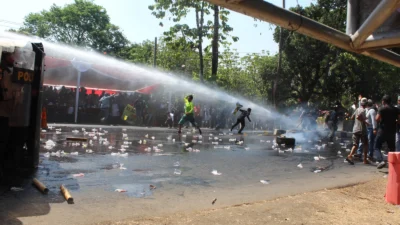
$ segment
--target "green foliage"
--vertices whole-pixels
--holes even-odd
[[[164,26],[163,22],[168,19],[175,24],[167,30],[159,41],[157,51],[157,66],[168,72],[201,81],[206,80],[226,90],[267,104],[272,102],[273,82],[277,74],[278,56],[265,52],[241,56],[235,49],[230,49],[231,42],[239,39],[229,35],[233,29],[228,23],[229,11],[199,0],[157,0],[149,8],[154,16],[160,20],[160,26]],[[400,69],[364,56],[346,52],[333,46],[291,31],[283,30],[282,68],[278,83],[277,105],[286,106],[296,104],[298,99],[304,102],[311,101],[325,108],[339,101],[349,107],[359,94],[378,101],[384,94],[400,94],[400,86],[396,83]],[[131,62],[152,66],[154,57],[154,42],[148,40],[141,43],[130,44],[117,26],[110,23],[110,19],[103,7],[96,5],[91,1],[83,0],[75,0],[74,3],[62,7],[54,5],[47,11],[29,14],[25,19],[24,26],[16,32],[38,36],[56,42],[62,42],[103,52]],[[307,7],[298,6],[290,9],[302,15],[342,31],[345,30],[347,0],[319,0]],[[279,28],[275,28],[274,40],[279,43]],[[191,26],[183,19],[193,18],[195,26]],[[211,40],[210,45],[203,47],[205,40]],[[219,52],[220,45],[224,45],[224,51]]]
[[[178,42],[174,42],[174,44],[180,43],[184,43],[188,45],[193,49],[196,48],[199,55],[199,77],[202,82],[205,70],[204,57],[203,55],[209,53],[211,46],[203,46],[204,39],[212,40],[213,38],[217,37],[218,41],[213,43],[218,45],[218,43],[225,44],[229,43],[228,39],[229,33],[234,29],[228,25],[228,19],[229,11],[224,9],[219,10],[218,24],[215,24],[216,21],[211,19],[210,16],[214,6],[211,4],[204,1],[196,0],[156,0],[155,4],[148,6],[154,16],[159,19],[166,19],[171,20],[176,24],[164,33],[165,41],[169,41],[182,38],[185,41]],[[192,27],[187,24],[180,24],[181,20],[188,17],[194,12],[195,27]],[[213,34],[215,26],[218,26],[218,35]],[[238,41],[238,37],[232,37],[232,41]],[[214,48],[214,52],[219,50],[218,48]],[[162,21],[159,26],[163,26]],[[214,55],[218,58],[218,53]],[[218,61],[214,61],[213,63],[218,63]]]
[[[385,92],[391,93],[399,91],[397,85],[391,85],[389,81],[395,79],[394,74],[399,70],[392,66],[372,59],[367,57],[346,52],[333,46],[302,35],[285,30],[283,36],[283,68],[278,87],[283,88],[289,88],[290,95],[282,96],[281,100],[286,101],[292,101],[292,99],[300,99],[304,102],[310,101],[315,102],[325,107],[329,107],[337,101],[344,101],[345,104],[350,104],[356,99],[359,94],[375,99],[380,99]],[[290,9],[300,14],[342,31],[345,31],[346,11],[347,0],[318,0],[317,4],[312,4],[308,7],[303,8],[299,6]],[[279,42],[279,28],[275,28],[274,41]]]
[[[289,106],[297,103],[298,98],[305,102],[310,101],[323,108],[327,108],[339,101],[345,106],[350,106],[357,98],[359,94],[378,101],[385,93],[394,94],[400,93],[400,88],[396,81],[400,69],[361,55],[346,52],[333,46],[284,29],[283,36],[283,46],[282,69],[278,82],[277,106]],[[263,52],[259,54],[250,54],[242,56],[235,50],[229,48],[230,41],[227,41],[223,52],[219,54],[218,72],[213,80],[211,73],[211,67],[213,56],[209,46],[203,48],[204,75],[205,79],[214,81],[221,88],[227,91],[241,95],[254,100],[266,103],[272,103],[272,96],[273,82],[276,76],[278,56]],[[187,24],[180,24],[181,19],[189,15],[191,9],[187,6],[195,7],[199,2],[191,1],[183,2],[188,5],[181,5],[176,1],[168,1],[164,0],[150,7],[154,15],[160,18],[174,18],[177,23],[166,32],[159,45],[157,65],[168,71],[187,76],[195,80],[201,80],[199,46],[196,37],[198,31],[196,27],[192,28]],[[316,3],[304,8],[299,6],[291,9],[296,12],[342,31],[345,31],[346,0],[320,0]],[[128,59],[134,62],[139,62],[151,65],[153,54],[153,42],[149,42],[138,45],[132,45]],[[279,42],[279,29],[275,28],[274,41]],[[212,31],[204,31],[204,37],[209,38]],[[211,20],[203,26],[213,25]],[[212,9],[205,7],[204,13]]]
[[[44,10],[39,13],[31,13],[25,17],[24,25],[19,32],[24,32],[44,38],[51,41],[64,43],[92,49],[109,54],[113,54],[117,55],[123,48],[129,44],[128,40],[124,36],[118,27],[110,23],[110,19],[105,9],[101,6],[95,4],[91,1],[85,0],[75,0],[74,3],[66,5],[63,7],[55,5],[51,6],[50,10]]]

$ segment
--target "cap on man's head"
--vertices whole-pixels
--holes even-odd
[[[367,105],[369,106],[373,106],[373,100],[372,99],[368,99]]]
[[[363,107],[364,106],[366,105],[368,101],[367,98],[362,98],[360,103]]]

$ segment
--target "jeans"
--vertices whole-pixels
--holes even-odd
[[[390,152],[396,151],[395,150],[395,142],[396,134],[384,134],[380,132],[378,132],[375,142],[375,146],[374,148],[377,154],[377,158],[376,156],[377,161],[383,161],[383,156],[381,152],[382,146],[384,142],[386,142]]]
[[[400,152],[400,132],[396,132],[396,152]]]
[[[371,127],[372,128],[367,128],[368,142],[368,157],[373,158],[374,153],[375,141],[375,136],[373,132],[373,128]],[[363,143],[361,142],[357,151],[357,154],[363,154]]]

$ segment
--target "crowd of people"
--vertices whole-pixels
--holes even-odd
[[[131,93],[123,92],[119,93],[115,92],[101,92],[93,90],[91,91],[81,87],[79,97],[77,123],[127,125],[151,127],[155,126],[159,127],[178,128],[179,119],[185,114],[184,109],[185,103],[183,99],[184,93],[174,93],[169,100],[163,90],[149,94],[144,94],[132,92]],[[76,89],[73,88],[45,86],[43,94],[43,104],[46,108],[49,123],[75,123],[75,109]],[[232,117],[232,105],[227,103],[216,100],[196,98],[193,108],[193,117],[196,121],[197,125],[202,127],[218,129],[228,128],[237,121],[234,115]],[[125,120],[124,112],[128,104],[134,109],[134,120]],[[251,129],[262,129],[262,124],[258,121],[251,125]],[[186,127],[191,126],[189,122],[182,125]]]
[[[353,128],[353,137],[352,135],[353,146],[350,153],[346,158],[347,162],[352,165],[354,164],[354,158],[361,158],[364,164],[369,164],[375,162],[377,163],[377,168],[380,169],[386,166],[386,162],[385,162],[381,151],[384,143],[386,144],[390,152],[400,151],[400,128],[399,124],[400,120],[400,111],[398,107],[400,104],[400,95],[398,98],[398,106],[393,106],[390,95],[384,95],[381,101],[381,105],[375,105],[372,99],[362,98],[360,97],[359,107],[355,109],[351,117],[351,118],[355,120]]]
[[[364,98],[359,95],[359,101],[354,103],[348,112],[343,113],[344,117],[354,121],[352,129],[352,148],[349,154],[345,159],[349,164],[354,165],[354,160],[359,159],[365,164],[376,164],[378,169],[385,167],[387,163],[384,159],[382,152],[383,143],[385,144],[390,152],[400,152],[400,95],[398,98],[398,103],[396,107],[393,103],[392,98],[388,95],[384,95],[380,103],[375,102],[371,99]],[[327,127],[330,131],[329,138],[332,140],[337,129],[338,116],[340,115],[339,107],[335,106],[331,111],[324,112],[326,113],[325,122]]]
[[[104,91],[98,95],[93,89],[89,95],[84,87],[80,91],[78,117],[80,123],[88,123],[125,124],[150,127],[154,126],[176,128],[180,131],[182,126],[193,126],[201,132],[200,127],[219,129],[228,128],[232,129],[241,124],[238,128],[240,134],[245,126],[245,117],[250,121],[251,109],[241,109],[242,105],[235,110],[240,112],[238,119],[232,114],[232,105],[216,100],[198,98],[194,103],[192,94],[182,99],[183,93],[176,93],[170,98],[166,100],[164,92],[148,94],[132,93],[109,93]],[[390,151],[400,151],[400,117],[400,110],[392,104],[391,97],[387,95],[382,98],[381,104],[360,96],[359,101],[354,103],[350,109],[346,110],[338,103],[330,110],[321,110],[307,106],[302,106],[291,113],[299,113],[300,123],[296,126],[305,129],[316,129],[318,118],[325,118],[322,122],[330,131],[328,137],[332,141],[338,128],[338,122],[348,119],[354,124],[352,130],[353,134],[352,139],[353,146],[346,160],[349,164],[354,164],[354,158],[361,158],[364,164],[377,163],[378,168],[382,168],[386,165],[381,152],[384,142]],[[75,93],[75,89],[47,87],[44,90],[44,104],[47,109],[49,122],[74,122]],[[133,108],[135,117],[132,121],[124,120],[124,111],[128,104]],[[248,129],[264,129],[268,129],[268,125],[255,120]],[[400,95],[397,101],[400,107]]]

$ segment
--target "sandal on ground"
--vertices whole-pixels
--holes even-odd
[[[354,165],[354,162],[350,159],[347,157],[345,159],[350,165]]]

